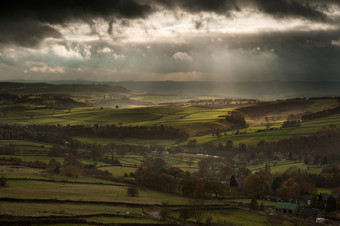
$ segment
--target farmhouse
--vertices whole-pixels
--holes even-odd
[[[297,204],[284,202],[280,202],[276,204],[275,208],[277,212],[287,213],[292,214],[297,207]]]
[[[327,207],[327,203],[330,203],[331,198],[333,200],[334,200],[335,204],[334,202],[334,207],[331,209],[334,210],[340,209],[340,193],[326,194],[328,193],[320,193],[319,198],[319,203],[324,206],[325,209]]]
[[[315,219],[319,217],[322,217],[322,213],[319,209],[313,208],[297,207],[294,212],[295,215],[300,217],[307,218]]]

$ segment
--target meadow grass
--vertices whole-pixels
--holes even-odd
[[[12,179],[10,178],[16,179],[20,179],[24,178],[29,179],[50,180],[57,181],[80,182],[87,183],[99,183],[117,185],[123,185],[125,184],[121,183],[95,178],[86,178],[88,177],[75,178],[64,176],[56,174],[51,174],[42,169],[38,169],[29,167],[18,166],[4,165],[0,165],[0,175],[3,175],[7,177],[5,178]]]
[[[303,162],[290,160],[287,160],[283,161],[277,161],[275,166],[271,161],[270,164],[270,170],[272,174],[274,174],[280,172],[282,173],[292,167],[296,167],[297,168],[305,171],[310,174],[319,174],[322,170],[322,168],[318,168],[314,165],[307,165]],[[247,168],[254,172],[265,169],[265,163],[263,163],[261,164],[249,166]]]
[[[86,219],[87,222],[91,222],[105,224],[110,224],[114,223],[117,224],[117,223],[124,224],[152,224],[158,224],[162,223],[158,221],[153,219],[143,218],[136,218],[130,217],[132,218],[114,217],[89,217],[91,218],[86,218]]]
[[[171,146],[175,144],[176,144],[176,140],[172,140],[168,139],[169,140],[163,139],[148,139],[128,138],[124,138],[120,139],[116,138],[112,138],[94,137],[74,137],[74,139],[79,141],[83,143],[98,144],[104,145],[113,144],[120,144],[139,145],[145,146],[154,145],[160,145]]]
[[[115,214],[119,210],[122,215],[126,215],[126,211],[134,215],[142,215],[142,209],[138,208],[123,206],[114,206],[91,204],[72,204],[50,203],[19,203],[21,204],[10,202],[0,202],[0,210],[1,214],[17,216],[71,216],[80,215],[103,214]]]
[[[45,155],[36,155],[38,154],[30,155],[25,155],[19,154],[17,155],[0,155],[0,157],[9,158],[18,158],[22,160],[23,161],[29,162],[40,161],[48,164],[51,159],[55,159],[58,162],[62,164],[64,160],[64,158],[62,157],[57,157]],[[91,165],[95,165],[98,167],[106,166],[111,165],[100,161],[95,161],[84,159],[83,159],[78,160],[84,164]]]
[[[264,140],[267,142],[276,141],[283,139],[289,138],[293,136],[304,136],[316,132],[316,131],[329,126],[330,124],[334,124],[338,128],[340,128],[340,114],[337,114],[326,117],[309,121],[303,122],[300,127],[292,128],[286,128],[264,132],[256,132],[256,130],[266,128],[263,126],[252,126],[246,129],[240,130],[242,132],[246,131],[246,134],[241,134],[237,135],[231,134],[236,132],[227,132],[226,137],[222,132],[221,137],[217,137],[212,135],[208,135],[189,138],[192,139],[196,139],[198,144],[201,144],[213,141],[215,143],[220,143],[225,144],[229,140],[233,141],[234,145],[238,145],[239,143],[243,143],[247,144],[256,145],[259,141]],[[187,141],[180,144],[183,145],[187,144]]]
[[[200,212],[199,214],[201,217],[201,222],[206,222],[207,218],[210,217],[212,218],[212,223],[226,223],[243,226],[247,226],[250,225],[255,226],[259,226],[266,225],[267,216],[254,212],[250,212],[238,209],[222,209],[220,210],[208,210]],[[293,226],[294,224],[288,221],[284,221],[283,225],[288,226],[292,225]],[[178,217],[180,213],[176,212],[172,212],[171,215],[174,217]],[[196,222],[196,219],[190,217],[189,221]]]
[[[333,190],[329,188],[317,188],[317,194],[324,193],[328,194],[332,194],[333,192]]]
[[[7,187],[1,189],[0,197],[19,198],[26,199],[24,198],[43,199],[47,197],[52,199],[67,200],[97,201],[118,202],[148,204],[158,204],[167,201],[171,204],[184,204],[189,203],[188,198],[186,198],[168,193],[156,191],[148,189],[139,189],[139,197],[131,197],[127,195],[127,190],[128,186],[100,185],[84,184],[57,183],[37,181],[13,181],[9,180],[7,183]]]
[[[130,175],[130,173],[134,173],[136,169],[136,168],[129,167],[117,166],[105,166],[107,167],[102,167],[98,168],[99,170],[106,171],[110,172],[112,175],[117,176],[123,177],[125,174]]]
[[[15,148],[16,149],[24,151],[27,150],[44,151],[44,152],[49,150],[53,145],[48,143],[32,141],[28,140],[0,140],[0,146],[10,146]]]

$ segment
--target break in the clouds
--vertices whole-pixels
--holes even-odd
[[[99,0],[95,1],[85,0],[44,0],[6,0],[1,2],[0,13],[0,79],[37,79],[41,80],[76,79],[116,81],[121,80],[295,80],[339,80],[340,68],[338,61],[340,57],[340,2],[336,0],[277,0],[273,1],[259,0],[144,0]]]

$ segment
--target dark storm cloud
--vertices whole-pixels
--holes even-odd
[[[120,18],[129,18],[127,19],[141,18],[147,16],[152,10],[150,5],[146,5],[134,0],[71,0],[27,0],[23,1],[19,0],[5,0],[0,2],[0,43],[13,43],[25,46],[35,46],[43,39],[47,37],[60,37],[59,32],[52,28],[49,24],[64,24],[71,21],[83,21],[91,25],[91,20],[95,18],[103,18],[111,22],[113,17]]]
[[[61,37],[61,34],[56,30],[47,25],[42,24],[35,21],[29,20],[22,20],[10,21],[2,20],[0,23],[0,43],[14,43],[19,45],[28,47],[35,46],[43,39],[48,37],[59,38]]]
[[[277,0],[273,1],[263,0],[254,0],[253,2],[256,4],[259,10],[270,15],[281,18],[286,17],[300,17],[309,19],[314,20],[326,20],[327,16],[323,13],[318,10],[317,11],[318,1],[294,0]],[[320,0],[319,3],[323,3]]]
[[[275,17],[280,18],[295,17],[306,18],[312,20],[328,20],[327,16],[322,12],[318,9],[322,8],[327,10],[330,4],[339,4],[340,6],[340,1],[336,0],[327,0],[323,1],[317,0],[249,0],[217,0],[213,1],[209,0],[158,0],[157,2],[170,9],[180,8],[186,11],[191,12],[212,12],[220,14],[224,14],[228,15],[231,10],[240,10],[244,7],[250,6],[254,6],[262,12]]]
[[[41,22],[45,22],[55,24],[61,24],[73,20],[86,20],[97,17],[108,18],[114,16],[124,18],[137,18],[144,17],[151,12],[151,5],[145,5],[133,0],[95,0],[97,1],[89,0],[71,0],[73,1],[65,0],[27,0],[23,1],[17,0],[6,0],[1,2],[0,13],[0,18],[7,18],[16,19],[20,18],[25,19],[35,19]]]
[[[155,1],[165,6],[165,7],[174,9],[175,8],[180,8],[186,11],[191,12],[213,12],[217,13],[222,14],[228,13],[231,10],[237,10],[239,9],[235,1],[233,0],[213,0],[215,1],[207,0],[158,0],[160,1]]]

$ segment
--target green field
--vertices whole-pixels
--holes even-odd
[[[264,140],[267,142],[276,141],[282,139],[289,138],[293,136],[303,136],[308,135],[316,131],[333,124],[338,128],[340,128],[340,114],[336,114],[328,117],[317,119],[305,122],[302,123],[300,127],[296,128],[287,128],[265,132],[255,132],[256,130],[266,128],[263,126],[252,126],[246,129],[240,130],[240,132],[246,131],[246,134],[235,135],[234,132],[228,132],[226,136],[223,134],[219,139],[215,136],[210,135],[195,137],[190,138],[192,139],[196,139],[198,144],[206,143],[212,141],[216,143],[221,143],[225,144],[229,140],[233,141],[236,146],[240,143],[256,145],[259,141]],[[187,142],[183,142],[182,145],[187,144]]]
[[[0,155],[0,157],[9,158],[18,158],[22,160],[23,161],[29,162],[40,161],[48,164],[51,159],[55,159],[58,162],[62,164],[64,160],[64,158],[62,157],[57,157],[45,155],[38,155],[34,154],[30,155],[25,155],[19,154],[17,155]],[[95,161],[84,159],[80,159],[80,163],[81,162],[84,164],[91,165],[95,165],[98,167],[106,166],[111,165],[100,161]]]
[[[127,186],[102,185],[86,184],[57,183],[53,182],[33,181],[22,181],[24,180],[13,181],[9,180],[7,183],[7,187],[1,189],[0,197],[19,198],[23,199],[27,198],[38,199],[44,199],[47,197],[51,199],[68,200],[96,201],[117,202],[148,204],[159,204],[167,200],[171,204],[184,204],[188,203],[188,199],[183,197],[164,192],[160,192],[148,189],[139,189],[139,197],[129,197],[127,194]]]
[[[212,218],[212,223],[225,224],[230,224],[244,226],[252,225],[257,226],[267,225],[267,217],[264,215],[254,212],[250,212],[242,210],[236,209],[226,209],[222,210],[209,210],[203,211],[198,214],[201,218],[200,221],[202,222],[206,222],[207,218],[210,217]],[[283,224],[284,226],[294,225],[293,223],[288,221],[284,221]],[[174,212],[173,211],[172,216],[178,218],[179,214],[178,212]],[[196,222],[196,218],[189,218],[189,221]]]
[[[137,215],[141,216],[142,212],[141,208],[137,208],[117,205],[109,206],[110,205],[87,204],[73,204],[51,203],[20,203],[20,209],[17,203],[7,202],[0,202],[0,206],[1,214],[19,216],[67,216],[82,215],[105,214],[111,214],[116,213],[118,209],[122,215],[126,215],[126,212],[128,212],[132,215]]]
[[[333,190],[329,188],[317,188],[317,194],[324,193],[328,194],[332,194],[333,192]]]
[[[92,222],[96,223],[109,224],[115,223],[124,224],[152,224],[158,224],[162,223],[156,220],[144,218],[136,218],[130,217],[132,218],[114,217],[92,217],[90,218],[86,218],[87,222]]]
[[[194,107],[176,107],[172,108],[160,107],[128,109],[102,109],[90,107],[84,107],[82,108],[73,108],[70,113],[68,110],[56,110],[54,111],[50,109],[18,111],[10,111],[6,117],[0,117],[0,123],[25,125],[30,124],[47,124],[51,125],[55,124],[68,125],[78,125],[76,124],[91,125],[98,124],[98,125],[123,123],[123,125],[142,126],[166,125],[183,128],[190,133],[195,133],[204,131],[211,128],[216,128],[225,129],[229,128],[229,124],[225,121],[217,117],[218,115],[225,114],[234,108],[213,109]]]
[[[125,174],[130,175],[130,173],[134,173],[136,169],[136,168],[129,167],[117,166],[107,166],[105,167],[100,167],[99,169],[103,171],[107,171],[111,173],[112,175],[117,176],[123,177]]]
[[[80,177],[82,178],[74,178],[60,175],[56,174],[51,174],[42,169],[38,169],[29,167],[18,166],[4,165],[0,165],[0,175],[3,175],[7,177],[5,178],[12,179],[24,179],[22,178],[29,179],[47,180],[60,181],[77,182],[88,183],[100,183],[104,184],[123,185],[122,183],[114,182],[111,181],[94,178]]]
[[[322,168],[318,168],[314,165],[307,165],[303,162],[290,160],[286,160],[284,161],[279,161],[275,164],[272,162],[270,162],[270,171],[273,175],[274,174],[278,172],[282,172],[281,173],[289,169],[290,168],[295,167],[299,169],[303,170],[310,174],[319,174],[322,170]],[[263,163],[258,165],[248,166],[247,168],[254,172],[265,169],[265,163]]]
[[[116,138],[112,138],[94,137],[74,137],[74,139],[79,141],[83,143],[98,144],[104,145],[113,144],[121,144],[140,145],[146,146],[153,145],[157,145],[172,146],[176,144],[176,140],[151,139],[147,139],[129,138],[120,139]]]
[[[25,140],[0,140],[0,146],[7,146],[15,148],[17,150],[21,151],[22,153],[33,152],[45,152],[49,150],[53,145],[51,144],[40,142]]]
[[[201,144],[211,141],[224,143],[228,140],[232,140],[236,146],[240,142],[248,144],[256,144],[259,140],[274,141],[293,136],[306,135],[331,124],[340,127],[340,114],[326,117],[305,122],[298,128],[288,128],[263,132],[255,132],[256,130],[265,128],[265,126],[260,124],[251,124],[249,128],[241,130],[247,134],[234,135],[230,130],[225,136],[223,132],[220,138],[211,135],[199,136],[195,136],[196,134],[214,130],[220,130],[225,131],[230,129],[231,125],[229,122],[218,117],[231,111],[240,106],[232,105],[234,107],[224,108],[212,108],[188,105],[183,107],[155,107],[128,109],[118,109],[120,110],[105,108],[103,109],[92,107],[73,108],[70,112],[66,110],[41,109],[37,110],[9,111],[7,115],[0,118],[0,123],[25,125],[30,124],[48,124],[75,125],[79,124],[86,125],[93,125],[118,124],[136,126],[144,126],[167,125],[184,129],[188,133]],[[149,140],[125,138],[126,139],[112,139],[96,137],[76,137],[79,141],[89,143],[108,144],[112,143],[123,144],[149,145],[153,144],[170,145],[176,144],[175,140]],[[324,109],[335,105],[335,100],[316,100],[305,110],[315,111]],[[279,127],[284,120],[283,118],[278,121],[272,121],[273,127]]]

